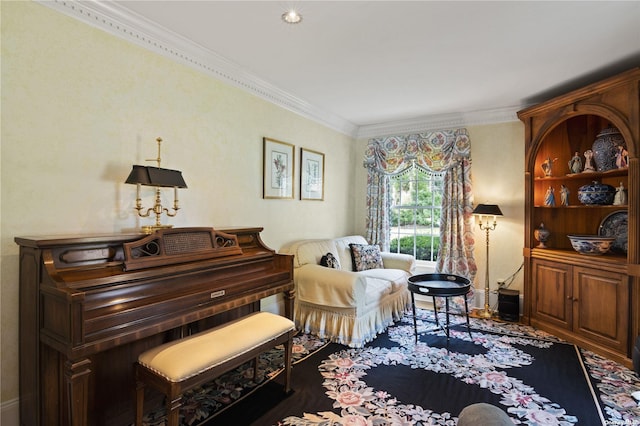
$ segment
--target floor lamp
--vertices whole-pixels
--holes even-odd
[[[478,204],[473,211],[473,214],[477,216],[479,220],[479,228],[486,231],[486,256],[485,279],[485,287],[484,294],[485,298],[484,309],[477,314],[483,318],[492,318],[492,312],[489,303],[490,282],[489,279],[489,232],[495,230],[497,222],[496,220],[497,216],[503,216],[503,215],[498,205],[486,204]],[[493,217],[492,224],[489,220],[489,216]]]

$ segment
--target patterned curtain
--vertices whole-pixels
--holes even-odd
[[[367,181],[367,204],[368,210],[366,228],[367,231],[366,238],[370,243],[379,245],[382,251],[389,251],[390,247],[389,234],[390,225],[389,222],[389,210],[391,206],[390,191],[390,180],[388,175],[377,172],[373,169],[369,167]]]
[[[417,134],[370,139],[365,153],[364,166],[368,169],[367,216],[367,238],[371,244],[378,244],[384,252],[389,250],[389,238],[390,176],[399,174],[416,165],[430,172],[445,173],[443,202],[440,229],[440,249],[436,269],[439,273],[449,273],[466,277],[473,282],[477,269],[473,255],[474,241],[472,226],[473,197],[471,179],[470,140],[466,129],[456,129],[421,133]]]
[[[470,160],[466,157],[449,169],[445,176],[442,210],[442,217],[440,227],[440,250],[435,270],[466,277],[473,281],[477,270],[473,253],[474,243],[473,225],[472,221],[473,201],[470,174]]]

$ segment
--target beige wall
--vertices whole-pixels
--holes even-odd
[[[163,137],[162,166],[182,170],[189,188],[179,193],[182,208],[176,218],[162,221],[179,226],[262,226],[264,243],[275,249],[291,239],[305,237],[338,236],[353,232],[352,198],[354,153],[352,139],[159,55],[150,52],[35,3],[2,2],[2,199],[1,246],[2,402],[18,397],[18,247],[14,242],[14,236],[60,234],[108,233],[133,230],[153,220],[139,220],[134,214],[135,186],[123,184],[133,164],[143,164],[146,158],[156,158],[156,137]],[[296,145],[296,162],[300,146],[325,153],[326,201],[262,200],[262,136],[274,138]],[[142,201],[150,207],[151,192]]]
[[[357,141],[186,67],[37,4],[22,2],[2,2],[2,95],[0,235],[1,369],[1,402],[14,401],[18,394],[18,248],[14,242],[15,235],[74,234],[131,231],[151,221],[138,219],[133,212],[135,188],[122,183],[133,165],[156,156],[155,137],[163,137],[163,167],[181,169],[189,188],[180,192],[182,211],[169,222],[177,226],[262,226],[264,242],[275,249],[296,238],[329,237],[355,233],[364,234],[366,174],[361,162],[366,141]],[[523,126],[519,122],[470,127],[476,202],[497,202],[506,216],[491,235],[491,282],[515,272],[522,260],[523,184]],[[262,200],[262,139],[263,135],[325,153],[326,174],[325,201]],[[481,232],[475,239],[480,287],[484,284],[484,236]],[[147,195],[142,202],[148,206],[152,196]]]
[[[524,126],[520,121],[501,124],[468,127],[471,142],[472,174],[475,204],[498,204],[504,216],[498,219],[496,230],[490,232],[490,243],[489,262],[491,289],[495,288],[497,279],[505,279],[517,271],[523,261],[522,251],[524,244]],[[475,257],[478,267],[476,282],[476,288],[484,288],[486,264],[486,233],[476,228],[475,241]],[[523,276],[521,270],[516,276],[510,288],[522,290]]]

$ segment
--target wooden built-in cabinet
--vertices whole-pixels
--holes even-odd
[[[589,346],[592,342],[602,346],[606,355],[614,358],[627,351],[628,342],[629,288],[626,275],[610,270],[603,270],[595,267],[575,266],[566,260],[543,260],[533,257],[532,262],[532,288],[535,293],[531,295],[532,321],[534,325],[539,326],[555,334],[570,338],[580,345]]]
[[[521,111],[517,114],[525,125],[525,218],[524,321],[631,367],[631,345],[640,332],[640,195],[640,166],[638,156],[640,136],[640,67]],[[584,153],[591,148],[599,133],[610,126],[616,127],[624,138],[629,156],[628,167],[601,172],[571,174],[568,163],[576,151],[585,163]],[[573,250],[568,234],[597,234],[604,219],[618,212],[627,212],[627,252],[618,250],[602,255],[582,255]],[[595,181],[617,187],[623,185],[627,192],[627,203],[623,205],[584,205],[578,201],[578,188]],[[534,232],[543,223],[551,233],[544,248],[540,248]],[[550,186],[555,189],[556,206],[545,205],[545,195]],[[569,190],[569,206],[560,204],[560,189],[563,185]],[[542,165],[548,158],[553,161],[551,177],[545,175]]]

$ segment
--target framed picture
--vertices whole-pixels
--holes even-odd
[[[293,185],[295,162],[294,158],[295,154],[293,145],[265,137],[263,140],[263,198],[269,198],[290,199],[294,198],[294,189]]]
[[[324,200],[324,154],[319,152],[314,151],[301,148],[301,161],[300,184],[300,200]]]

